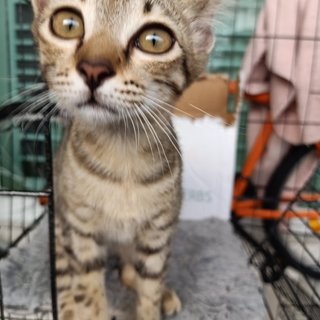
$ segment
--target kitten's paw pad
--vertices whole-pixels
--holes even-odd
[[[166,316],[171,316],[178,313],[182,310],[182,305],[180,300],[176,293],[172,290],[166,289],[163,295],[162,300],[162,307],[163,311]]]
[[[136,272],[133,266],[129,264],[127,264],[122,268],[121,275],[121,280],[124,285],[131,289],[135,289],[136,276]]]

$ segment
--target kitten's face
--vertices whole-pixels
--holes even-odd
[[[153,0],[32,0],[35,13],[34,34],[39,46],[41,65],[45,79],[59,106],[75,117],[80,117],[89,121],[96,120],[108,122],[141,112],[148,114],[152,109],[162,110],[178,96],[190,82],[194,80],[204,69],[212,45],[211,22],[216,0],[181,0],[177,1]]]

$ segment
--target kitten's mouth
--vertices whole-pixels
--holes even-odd
[[[114,108],[104,104],[99,103],[95,98],[96,97],[92,96],[84,103],[78,104],[78,108],[80,109],[85,108],[89,108],[98,110],[105,110],[113,114],[118,114],[117,110]]]

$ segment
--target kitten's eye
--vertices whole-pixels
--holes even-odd
[[[153,28],[145,29],[138,37],[136,41],[136,46],[141,50],[147,53],[156,54],[162,54],[168,52],[172,47],[175,41],[174,38],[170,32],[160,28],[155,27]]]
[[[64,9],[56,12],[52,17],[51,24],[53,33],[57,36],[61,38],[69,40],[74,39],[81,38],[84,33],[84,24],[81,15],[70,9]]]

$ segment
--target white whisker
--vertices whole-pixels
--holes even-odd
[[[136,148],[138,151],[138,144],[137,133],[135,125],[130,113],[131,112],[128,112],[126,107],[124,107],[125,112],[126,110],[126,114],[127,114],[130,121],[131,122],[134,133]]]
[[[172,130],[170,130],[171,123],[169,123],[167,119],[159,112],[160,113],[156,113],[155,114],[156,110],[154,110],[149,107],[145,106],[146,109],[147,107],[147,111],[151,112],[162,124],[165,128],[166,130],[167,128],[167,133],[171,135],[171,138],[175,140],[176,145],[179,145],[179,143],[176,136],[173,134]],[[160,116],[165,120],[163,121],[158,117]],[[155,105],[158,106],[158,104]],[[166,123],[163,122],[165,121]]]
[[[39,83],[35,84],[26,89],[19,92],[16,91],[18,90],[14,90],[6,95],[7,96],[1,98],[7,98],[7,100],[4,100],[0,102],[1,105],[5,105],[18,101],[18,99],[24,97],[24,96],[29,94],[34,91],[40,90],[40,89],[45,87],[45,83]],[[15,94],[13,97],[12,94]]]
[[[142,127],[144,131],[150,147],[153,159],[154,162],[155,160],[155,158],[151,142],[148,134],[142,120],[141,119],[138,111],[134,109],[137,108],[137,106],[135,103],[135,108],[134,107],[133,109]]]
[[[138,145],[139,147],[140,145],[140,137],[141,139],[140,132],[140,125],[139,127],[138,123],[136,123],[137,127],[137,133],[138,143],[137,141]],[[137,116],[137,114],[134,107],[131,107],[131,109],[133,112],[135,116],[136,118]],[[133,119],[134,121],[134,118]]]
[[[160,109],[168,113],[172,116],[175,117],[179,117],[179,116],[175,114],[171,111],[161,105],[160,103],[162,103],[166,105],[171,109],[175,109],[178,110],[185,115],[193,119],[195,119],[195,117],[189,113],[185,111],[175,107],[172,105],[160,100],[161,99],[157,99],[154,97],[149,97],[145,96],[145,98],[149,100],[153,103],[157,105]],[[158,100],[160,102],[156,102],[154,99]]]
[[[182,160],[182,155],[177,145],[177,140],[175,137],[175,142],[173,142],[167,130],[171,128],[168,128],[160,118],[153,112],[151,108],[149,108],[146,106],[144,106],[144,110],[150,115],[157,124],[159,127],[167,137],[179,155]],[[173,135],[173,133],[169,130],[170,134]],[[161,124],[162,122],[162,126]],[[163,126],[164,124],[164,128]]]
[[[43,92],[32,98],[34,99],[38,99],[34,101],[27,101],[20,105],[19,105],[17,109],[15,109],[10,113],[9,117],[13,117],[20,116],[27,113],[31,113],[35,111],[42,106],[42,104],[48,100],[49,100],[50,94],[49,92]]]
[[[44,117],[43,117],[36,131],[36,139],[38,138],[38,134],[39,128],[40,127],[45,123],[45,118],[46,120],[47,115]],[[44,111],[42,112],[46,112],[51,106],[52,108],[53,103],[52,102],[48,102],[44,107],[42,110]],[[22,129],[23,131],[27,131],[30,127],[32,124],[32,122],[31,122],[23,128]]]
[[[165,159],[170,171],[171,176],[172,174],[171,166],[166,154],[165,150],[161,141],[155,129],[144,113],[140,111],[140,112],[142,116],[145,120],[151,132],[153,137],[155,140],[159,155],[161,163],[163,163],[163,161],[160,149],[161,146],[163,156],[164,154]],[[144,107],[141,103],[140,107],[143,109]],[[162,172],[163,170],[163,165],[162,167]],[[160,147],[158,146],[160,145]]]
[[[127,116],[125,112],[125,108],[120,108],[122,116],[124,122],[125,130],[125,138],[127,141],[127,131],[128,129]]]
[[[172,109],[176,110],[184,114],[193,119],[197,118],[196,117],[185,111],[173,105],[154,97],[152,97],[152,99],[150,97],[145,97],[150,100],[154,99],[153,101],[154,102],[155,102],[154,100],[156,100]],[[191,107],[201,112],[205,115],[212,119],[218,119],[223,122],[224,125],[230,125],[230,123],[225,122],[223,119],[216,116],[214,116],[208,113],[202,109],[193,105],[194,104],[189,104]],[[159,106],[160,108],[164,110],[168,110],[167,109],[160,105]],[[172,115],[177,117],[178,115],[171,113]]]

